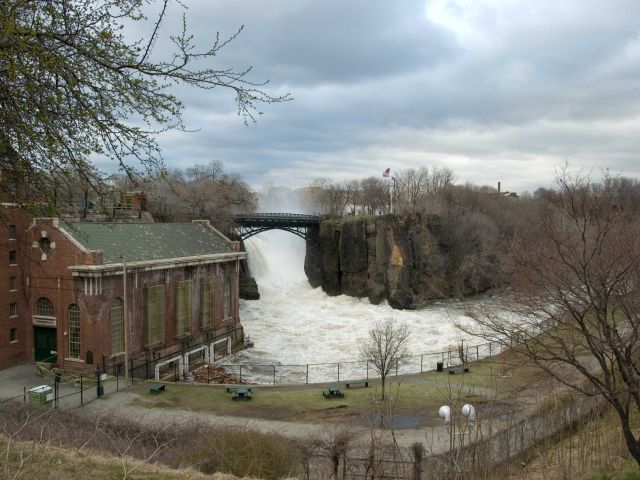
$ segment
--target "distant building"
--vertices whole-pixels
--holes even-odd
[[[508,197],[512,197],[517,198],[519,197],[517,193],[516,192],[502,191],[501,188],[501,183],[499,180],[497,183],[497,193],[499,196]]]
[[[239,251],[239,244],[229,240],[206,221],[198,221],[188,224],[138,223],[68,223],[52,218],[32,218],[10,204],[0,206],[0,301],[0,369],[27,360],[45,361],[70,370],[93,370],[99,365],[109,369],[122,361],[125,349],[125,303],[128,329],[128,352],[134,364],[145,358],[169,354],[226,332],[237,341],[241,336],[238,295],[239,263],[247,254]]]

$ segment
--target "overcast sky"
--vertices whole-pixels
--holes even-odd
[[[199,131],[190,133],[169,132],[160,138],[166,165],[177,168],[218,159],[256,188],[267,182],[294,187],[305,186],[314,178],[354,179],[417,166],[448,167],[454,171],[458,183],[495,184],[499,179],[506,190],[521,192],[552,184],[554,169],[567,160],[572,168],[607,169],[639,179],[640,165],[637,156],[640,136],[640,0],[396,0],[270,0],[187,0],[187,21],[198,45],[207,46],[217,31],[226,36],[245,24],[245,31],[216,58],[217,67],[252,67],[251,80],[271,80],[266,90],[275,95],[290,91],[294,101],[277,105],[264,105],[258,123],[245,126],[236,114],[232,91],[176,90],[185,104],[184,119],[188,127]],[[174,4],[173,19],[179,18],[180,9]],[[166,27],[175,30],[177,24],[172,20]]]

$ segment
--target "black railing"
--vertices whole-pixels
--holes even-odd
[[[270,364],[262,363],[258,364],[248,363],[237,364],[217,362],[217,365],[222,367],[229,373],[240,380],[260,384],[310,384],[332,382],[345,382],[377,378],[378,376],[372,362],[363,360],[300,364]],[[503,350],[504,345],[499,342],[495,341],[476,345],[464,345],[462,352],[458,347],[442,351],[428,352],[407,356],[397,363],[389,374],[391,376],[418,374],[439,369],[455,368],[500,354]]]
[[[234,339],[234,344],[232,344],[232,354],[233,348],[238,346],[238,338],[242,338],[242,328],[233,328],[224,333],[215,336],[211,336],[197,343],[184,343],[179,350],[159,356],[155,356],[152,352],[148,352],[144,358],[130,359],[130,373],[132,380],[146,380],[154,378],[156,365],[170,359],[182,356],[198,348],[226,338],[230,336]],[[182,380],[176,376],[175,380]]]
[[[315,215],[282,213],[265,213],[263,214],[244,214],[232,216],[236,225],[258,225],[269,224],[292,225],[306,224],[311,225],[317,225],[320,221],[320,217]]]

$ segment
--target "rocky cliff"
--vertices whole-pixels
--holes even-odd
[[[316,235],[308,242],[305,260],[305,271],[312,287],[322,287],[324,291],[331,295],[343,294],[360,297],[368,297],[371,302],[377,304],[386,298],[392,307],[402,309],[422,305],[432,300],[477,293],[495,286],[490,272],[484,272],[480,278],[468,278],[460,274],[460,260],[453,255],[446,227],[436,215],[423,218],[418,215],[402,216],[358,217],[340,221],[323,220]]]
[[[257,283],[250,273],[247,259],[246,259],[240,261],[239,291],[239,298],[246,300],[256,300],[260,299],[260,295]],[[241,250],[246,252],[244,242],[241,242]]]

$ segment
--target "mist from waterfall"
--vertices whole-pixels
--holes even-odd
[[[360,360],[359,349],[369,330],[376,320],[392,317],[407,323],[411,333],[409,349],[412,354],[432,352],[446,349],[459,342],[460,336],[449,319],[463,317],[465,307],[476,300],[466,302],[454,301],[440,302],[420,310],[394,310],[387,303],[372,305],[368,300],[345,296],[330,297],[319,288],[313,289],[308,283],[304,271],[305,241],[289,232],[274,230],[262,233],[245,241],[250,269],[258,284],[261,296],[259,301],[241,301],[240,313],[245,332],[254,342],[255,346],[238,354],[235,361],[243,363],[256,363],[299,364]]]

